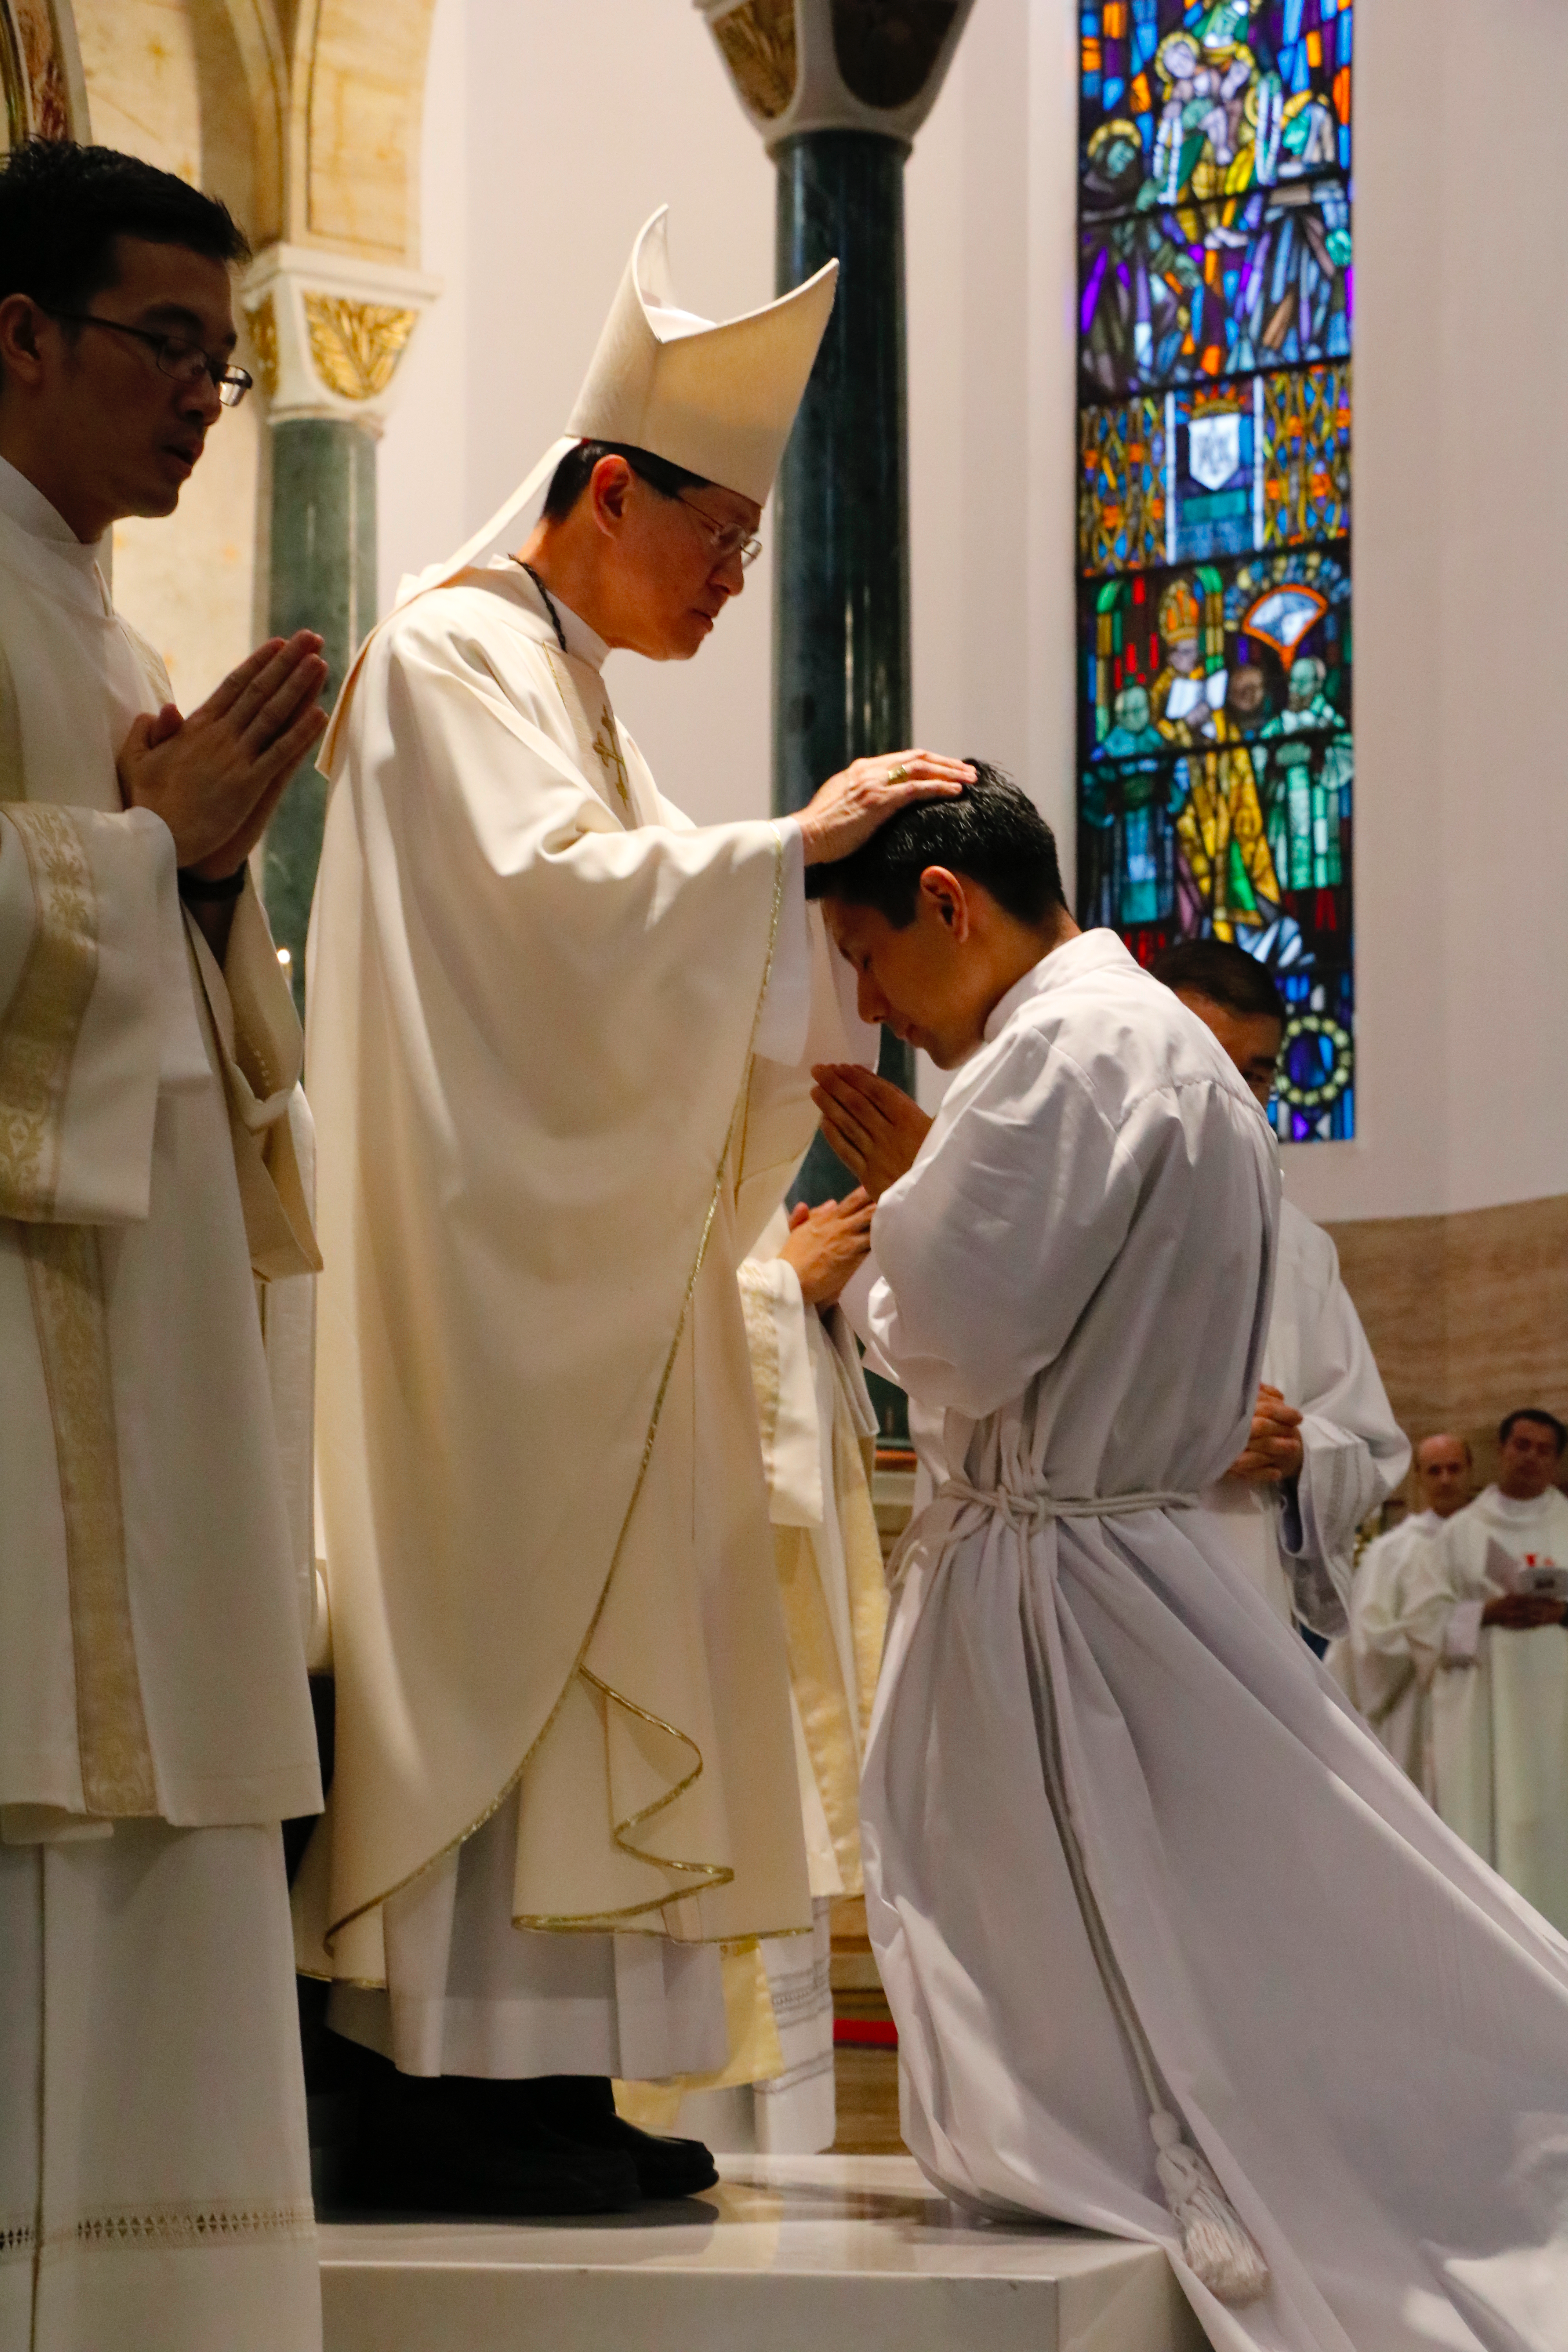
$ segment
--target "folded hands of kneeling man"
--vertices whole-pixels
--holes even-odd
[[[822,1115],[823,1134],[832,1150],[854,1171],[872,1202],[910,1170],[933,1121],[903,1089],[858,1065],[822,1065],[814,1066],[813,1099]]]

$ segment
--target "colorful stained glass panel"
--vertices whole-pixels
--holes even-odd
[[[1123,205],[1206,197],[1349,168],[1353,9],[1331,0],[1086,0],[1081,11],[1080,140],[1087,184]],[[1138,168],[1126,157],[1108,163],[1108,150],[1129,140],[1137,147]]]
[[[1342,537],[1349,529],[1351,488],[1349,364],[1188,387],[1107,407],[1085,407],[1080,415],[1079,568],[1087,572],[1119,571]]]
[[[1080,374],[1083,398],[1114,396],[1158,385],[1235,375],[1273,366],[1347,358],[1351,348],[1352,301],[1349,196],[1343,186],[1329,184],[1287,193],[1261,191],[1226,204],[1084,217],[1079,229]]]
[[[1145,962],[1176,937],[1209,935],[1233,940],[1273,970],[1289,1012],[1273,1118],[1284,1139],[1342,1139],[1354,1132],[1352,866],[1353,769],[1350,614],[1352,8],[1335,0],[1085,0],[1081,9],[1079,363],[1079,918],[1116,927]]]

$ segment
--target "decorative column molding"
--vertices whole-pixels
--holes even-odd
[[[379,436],[392,403],[398,366],[425,310],[440,293],[438,281],[408,269],[346,257],[329,249],[276,244],[260,252],[246,276],[240,297],[274,426],[300,418],[337,418]]]
[[[276,244],[259,254],[246,277],[240,296],[261,385],[268,401],[271,446],[269,629],[280,636],[306,627],[321,633],[329,671],[327,700],[334,699],[355,652],[375,621],[377,569],[375,446],[396,390],[400,363],[423,310],[438,294],[437,282],[402,267],[348,257],[327,248]],[[296,779],[268,831],[264,855],[264,890],[275,936],[289,954],[296,999],[303,1007],[304,949],[325,814],[325,781],[310,768]]]
[[[743,107],[773,155],[788,139],[822,131],[864,131],[910,146],[936,100],[973,0],[694,0],[706,18]]]

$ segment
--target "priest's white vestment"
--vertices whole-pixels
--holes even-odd
[[[1429,1683],[1432,1797],[1446,1822],[1559,1928],[1568,1933],[1568,1631],[1553,1625],[1527,1630],[1481,1624],[1486,1600],[1513,1588],[1524,1562],[1568,1568],[1568,1500],[1554,1487],[1536,1500],[1514,1500],[1493,1486],[1446,1522],[1409,1565],[1400,1631]]]
[[[1443,1827],[1235,1562],[1205,1514],[1161,1500],[1201,1489],[1240,1450],[1264,1350],[1277,1174],[1267,1125],[1217,1045],[1102,930],[1051,952],[998,1003],[910,1171],[879,1202],[866,1328],[882,1363],[926,1406],[944,1409],[947,1485],[906,1536],[862,1790],[868,1923],[900,2033],[904,2137],[933,2181],[985,2210],[1033,2212],[1167,2245],[1214,2345],[1294,2352],[1396,2352],[1473,2344],[1421,2242],[1488,2253],[1526,2232],[1505,2182],[1518,2113],[1568,2109],[1568,1947]],[[1266,2298],[1226,2308],[1188,2270],[1156,2177],[1145,2062],[1268,2261]],[[1146,2045],[1116,2023],[1115,1982]]]
[[[1391,1755],[1429,1799],[1433,1795],[1429,1731],[1429,1699],[1432,1660],[1413,1654],[1406,1631],[1410,1576],[1425,1548],[1445,1524],[1434,1510],[1414,1513],[1369,1544],[1357,1566],[1352,1589],[1349,1633],[1331,1643],[1324,1663]]]
[[[301,1962],[338,1977],[331,2021],[417,2072],[658,2075],[715,2069],[726,2055],[718,1944],[811,1925],[783,1632],[736,1268],[779,1202],[813,1130],[809,1063],[865,1046],[846,1026],[818,917],[804,906],[799,828],[760,821],[695,831],[661,796],[605,693],[602,641],[558,603],[565,646],[528,574],[504,559],[408,601],[373,640],[328,744],[333,785],[312,926],[309,996],[324,1255],[319,1451],[337,1680],[337,1763],[327,1814],[296,1887]]]
[[[122,809],[114,761],[134,716],[170,698],[163,666],[116,615],[95,557],[27,480],[0,462],[0,2352],[310,2352],[321,2344],[320,2294],[279,1820],[318,1809],[320,1790],[304,1664],[305,1563],[279,1459],[253,1275],[300,1276],[315,1260],[289,1117],[301,1050],[298,1025],[255,896],[240,898],[224,973],[181,913],[172,835],[153,814]]]
[[[1394,1421],[1380,1375],[1355,1308],[1342,1283],[1333,1240],[1287,1200],[1280,1200],[1273,1306],[1261,1376],[1301,1412],[1302,1466],[1296,1479],[1277,1488],[1225,1479],[1205,1496],[1206,1507],[1224,1514],[1240,1556],[1280,1617],[1330,1637],[1345,1631],[1358,1528],[1406,1473],[1411,1448]]]
[[[789,1652],[792,1719],[813,1906],[813,1936],[769,1939],[761,1947],[778,2041],[778,2073],[752,2082],[730,2069],[724,2087],[699,2090],[680,2108],[679,2125],[721,2149],[817,2153],[833,2146],[836,2129],[830,1919],[834,1902],[862,1893],[858,1806],[860,1768],[886,1625],[887,1591],[870,1487],[877,1423],[852,1332],[840,1308],[807,1305],[795,1270],[781,1254],[789,1230],[781,1210],[739,1271]]]

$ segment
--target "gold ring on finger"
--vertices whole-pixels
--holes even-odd
[[[910,772],[905,764],[899,764],[889,772],[888,781],[889,784],[895,784],[906,780]]]

